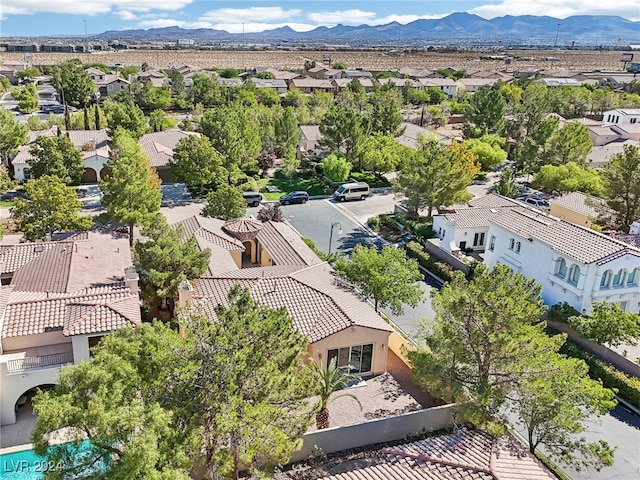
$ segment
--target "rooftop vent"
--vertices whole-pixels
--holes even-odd
[[[40,245],[36,245],[34,248],[34,253],[42,253],[44,250],[44,246]]]

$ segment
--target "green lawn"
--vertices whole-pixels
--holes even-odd
[[[4,201],[0,200],[0,207],[11,207],[13,204],[13,202],[9,201]]]
[[[365,182],[372,188],[389,187],[390,185],[389,181],[384,177],[380,178],[376,178],[371,172],[352,172],[350,177],[359,182]]]
[[[299,174],[290,179],[278,178],[269,178],[261,179],[259,182],[263,194],[267,200],[278,200],[283,194],[294,191],[306,191],[310,196],[319,195],[323,195],[329,193],[326,184],[317,178],[302,178]],[[264,189],[267,185],[276,187],[281,191],[277,192],[268,192]]]

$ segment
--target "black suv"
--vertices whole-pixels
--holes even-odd
[[[299,203],[304,204],[309,200],[309,196],[307,192],[303,191],[295,191],[281,196],[279,200],[281,204],[287,205],[295,203]]]

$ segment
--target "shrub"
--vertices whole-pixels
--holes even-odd
[[[380,217],[378,216],[374,216],[369,218],[368,217],[367,224],[372,230],[377,231],[379,230],[380,222]]]
[[[571,357],[581,359],[588,365],[590,377],[597,380],[601,380],[605,387],[615,390],[619,396],[623,398],[637,408],[640,408],[640,379],[622,372],[609,363],[589,353],[573,342],[568,341],[561,347],[560,352]]]
[[[437,260],[425,252],[421,244],[412,241],[405,245],[406,254],[411,258],[415,258],[421,266],[439,277],[445,281],[450,281],[453,272],[453,268],[447,263]]]
[[[552,306],[547,313],[547,317],[550,321],[566,323],[568,318],[574,316],[581,316],[580,312],[566,302],[562,302],[564,303],[559,303]]]

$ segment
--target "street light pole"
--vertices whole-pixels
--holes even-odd
[[[328,254],[332,253],[331,252],[332,242],[333,231],[335,226],[339,226],[338,234],[342,234],[343,233],[341,223],[339,222],[333,222],[331,225]]]
[[[558,39],[559,33],[560,23],[557,24],[557,30],[554,45],[554,49],[557,48]]]
[[[85,36],[85,46],[87,57],[87,63],[90,63],[89,52],[88,36],[87,31],[87,21],[85,20],[83,20],[84,24]]]

